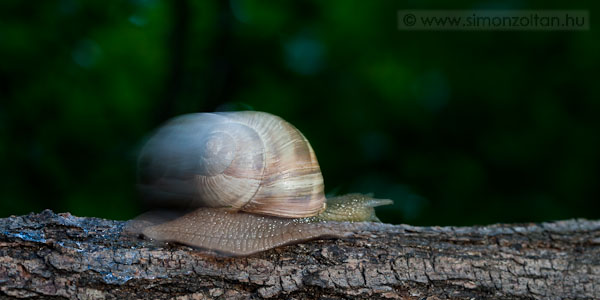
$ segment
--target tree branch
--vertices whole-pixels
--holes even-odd
[[[481,227],[421,227],[365,223],[353,238],[342,240],[321,240],[283,247],[246,257],[214,257],[182,245],[158,245],[146,240],[122,234],[125,222],[58,214],[47,210],[41,213],[0,219],[0,298],[22,298],[115,299],[131,298],[164,299],[260,298],[333,299],[351,298],[362,299],[392,298],[409,299],[470,299],[474,298],[523,299],[600,298],[600,221],[572,220],[551,223],[516,225],[496,225]]]

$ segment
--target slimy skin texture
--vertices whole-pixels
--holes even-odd
[[[147,227],[142,229],[142,234],[154,240],[176,242],[195,247],[203,248],[226,254],[237,256],[244,256],[274,248],[279,246],[301,242],[319,238],[343,238],[352,235],[354,226],[349,222],[372,221],[377,220],[373,210],[375,206],[391,204],[391,200],[374,199],[368,196],[359,194],[351,194],[328,199],[328,207],[324,212],[314,217],[300,218],[284,218],[259,215],[241,212],[232,212],[218,208],[201,208],[173,220]]]
[[[294,219],[257,215],[241,212],[229,212],[223,209],[208,208],[199,209],[167,223],[149,227],[143,230],[143,234],[152,239],[163,241],[171,241],[202,248],[236,256],[248,255],[291,243],[297,243],[321,237],[329,237],[342,238],[351,233],[339,231],[340,228],[328,226],[327,222],[313,223],[306,218]]]

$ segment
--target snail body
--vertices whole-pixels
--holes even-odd
[[[192,211],[169,220],[148,219],[137,232],[158,241],[171,241],[233,255],[247,255],[283,245],[324,237],[345,237],[352,233],[352,226],[344,222],[367,221],[378,221],[374,213],[374,206],[390,204],[391,200],[381,200],[358,194],[336,197],[326,200],[322,175],[314,152],[307,139],[292,125],[278,117],[267,113],[247,111],[248,112],[200,113],[180,116],[168,122],[151,137],[141,151],[138,164],[140,187],[146,198],[165,206]]]
[[[378,221],[373,210],[377,206],[391,204],[392,200],[384,199],[375,199],[367,195],[359,194],[349,194],[328,199],[328,203],[332,203],[325,211],[316,216],[301,218],[285,218],[253,214],[242,212],[232,212],[217,208],[210,208],[198,209],[167,222],[144,228],[142,234],[154,240],[176,242],[199,248],[208,249],[221,253],[237,256],[249,255],[284,245],[302,242],[319,238],[343,238],[352,235],[356,227],[354,222],[369,221]]]

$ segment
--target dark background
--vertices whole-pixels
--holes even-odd
[[[140,199],[135,188],[136,153],[145,137],[167,118],[188,112],[251,109],[278,114],[299,128],[311,142],[319,158],[328,193],[371,192],[377,197],[394,199],[397,204],[379,213],[386,222],[437,225],[458,225],[600,217],[600,96],[598,87],[600,40],[593,22],[589,32],[447,32],[397,31],[398,9],[587,9],[593,18],[598,1],[457,1],[450,5],[443,1],[283,1],[271,2],[243,0],[219,1],[1,1],[0,5],[0,217],[49,209],[78,215],[125,219],[140,213]]]

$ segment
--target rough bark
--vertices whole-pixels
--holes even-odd
[[[394,298],[405,299],[600,299],[600,221],[572,220],[541,224],[497,225],[478,227],[421,227],[365,223],[353,238],[341,240],[320,240],[282,247],[247,257],[215,257],[199,250],[180,245],[164,245],[122,234],[125,222],[58,214],[47,210],[41,213],[0,219],[0,298],[111,299],[144,298],[148,299],[279,298],[312,299],[339,299],[343,298],[372,299]]]

